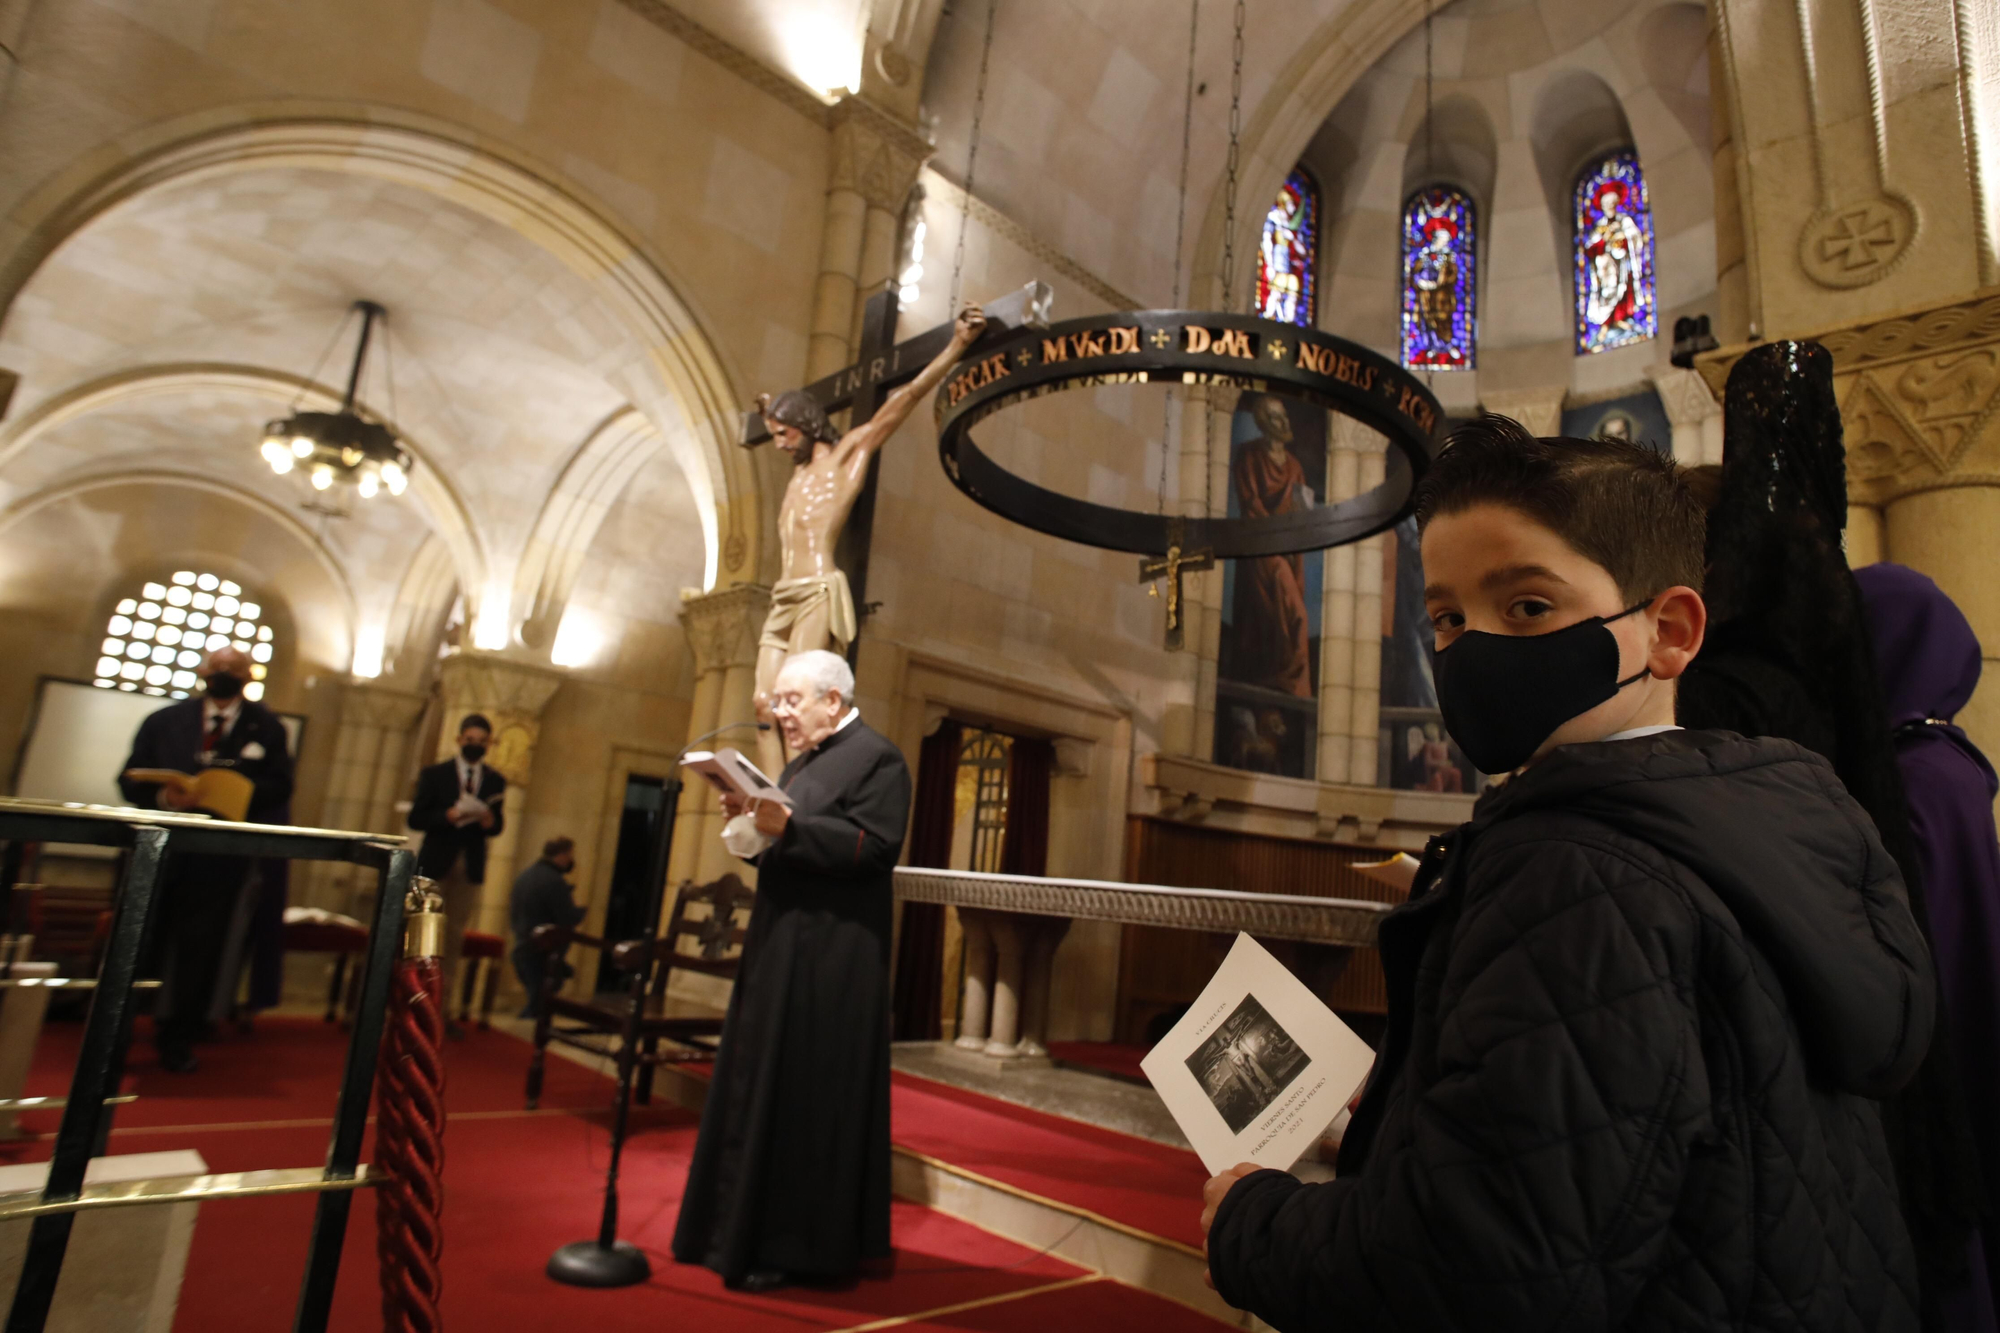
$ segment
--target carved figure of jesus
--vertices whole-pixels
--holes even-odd
[[[871,418],[839,436],[816,401],[801,391],[759,396],[758,405],[775,445],[793,458],[795,467],[778,513],[781,569],[759,642],[754,699],[758,721],[771,722],[771,692],[786,657],[818,648],[844,654],[858,630],[857,615],[845,575],[834,563],[836,542],[865,481],[870,460],[922,400],[930,395],[986,326],[981,309],[968,305],[956,318],[953,340],[919,375],[887,396]]]

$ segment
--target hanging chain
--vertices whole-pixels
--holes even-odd
[[[1235,221],[1238,184],[1241,126],[1242,77],[1244,58],[1244,30],[1247,0],[1237,0],[1234,13],[1231,95],[1226,175],[1224,249],[1222,267],[1223,311],[1233,311],[1235,255]],[[1204,397],[1204,433],[1203,518],[1213,515],[1214,403]]]
[[[1191,150],[1192,104],[1194,96],[1199,7],[1200,0],[1190,0],[1190,32],[1183,121],[1183,138],[1179,178],[1179,203],[1176,220],[1176,241],[1173,253],[1173,271],[1171,309],[1179,308],[1181,297],[1181,266]],[[1173,429],[1175,396],[1170,386],[1163,398],[1162,448],[1158,494],[1158,511],[1164,515],[1172,444],[1177,433]]]
[[[1234,247],[1241,125],[1242,74],[1244,59],[1244,28],[1246,12],[1245,0],[1237,0],[1234,16],[1233,59],[1226,175],[1224,250],[1222,268],[1223,299],[1221,308],[1226,312],[1233,310],[1235,251]]]
[[[997,0],[988,0],[986,22],[969,137],[967,166],[963,187],[960,224],[955,246],[952,275],[946,313],[947,319],[955,318],[957,313],[978,152],[994,30]]]
[[[1424,28],[1425,44],[1425,174],[1430,175],[1436,171],[1433,79],[1433,30],[1431,0],[1426,0]]]

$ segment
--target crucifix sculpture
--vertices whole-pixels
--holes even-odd
[[[1183,574],[1211,570],[1215,563],[1213,550],[1184,551],[1179,525],[1173,525],[1171,543],[1163,556],[1141,558],[1138,581],[1151,583],[1164,579],[1166,585],[1165,626],[1164,647],[1171,652],[1183,648],[1184,637],[1181,607]],[[1158,595],[1157,587],[1151,593]]]
[[[1046,320],[1051,294],[1045,285],[1034,283],[994,304],[989,314],[970,306],[953,322],[897,344],[893,341],[900,308],[893,287],[871,295],[864,309],[860,354],[855,364],[802,389],[759,397],[757,409],[745,415],[741,444],[750,447],[773,438],[796,462],[779,511],[781,569],[759,644],[755,683],[757,717],[769,721],[769,692],[786,656],[820,647],[845,654],[859,629],[856,605],[864,595],[878,449],[991,325],[1008,330]],[[850,422],[844,434],[831,426],[831,413],[847,408]]]

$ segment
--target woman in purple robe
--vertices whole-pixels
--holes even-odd
[[[1993,1329],[2000,1300],[2000,1220],[1992,1210],[2000,1201],[2000,837],[1996,837],[1993,804],[2000,783],[1990,762],[1951,719],[1969,702],[1982,671],[1981,647],[1962,612],[1928,577],[1900,565],[1882,563],[1855,570],[1907,795],[1908,816],[1922,870],[1933,950],[1948,1031],[1955,1044],[1989,1207],[1983,1235],[1975,1234],[1970,1260],[1972,1283],[1957,1295],[1967,1302],[1952,1323],[1957,1328]]]

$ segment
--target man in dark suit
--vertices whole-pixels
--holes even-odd
[[[492,725],[484,715],[472,713],[462,719],[458,732],[458,754],[420,771],[407,824],[425,835],[418,862],[418,873],[437,882],[444,904],[446,924],[442,974],[449,994],[462,951],[463,937],[478,908],[485,877],[488,841],[504,829],[502,805],[506,784],[504,777],[483,763],[491,739]],[[448,1034],[462,1037],[462,1029],[450,1023]]]
[[[194,808],[194,796],[174,787],[135,781],[123,775],[134,769],[169,769],[191,774],[209,768],[229,768],[250,779],[254,787],[246,817],[249,822],[282,822],[292,792],[293,770],[287,735],[278,717],[259,703],[243,698],[243,688],[253,677],[250,657],[231,646],[210,653],[198,672],[205,681],[204,695],[174,703],[151,714],[140,726],[119,782],[126,800],[138,807],[184,811]],[[234,856],[175,854],[163,869],[153,935],[153,959],[169,970],[169,985],[155,1009],[155,1032],[161,1067],[176,1073],[192,1072],[198,1065],[192,1047],[205,1028],[230,925],[250,863]]]
[[[552,971],[559,982],[572,974],[566,962],[535,950],[529,943],[535,930],[544,924],[573,928],[583,921],[586,909],[574,902],[572,887],[566,878],[575,868],[574,840],[562,835],[545,842],[541,858],[522,871],[515,879],[510,892],[509,928],[513,938],[512,963],[526,991],[527,1001],[519,1017],[532,1018],[538,1015],[544,978]]]
[[[864,1261],[889,1255],[889,948],[893,869],[905,835],[911,796],[910,770],[894,744],[861,721],[853,704],[853,677],[842,657],[818,650],[789,657],[772,687],[772,713],[795,757],[780,778],[791,805],[726,796],[731,850],[749,853],[759,868],[757,900],[727,1018],[673,1243],[676,1260],[712,1267],[731,1287],[762,1292],[793,1282],[836,1282],[853,1275]]]

